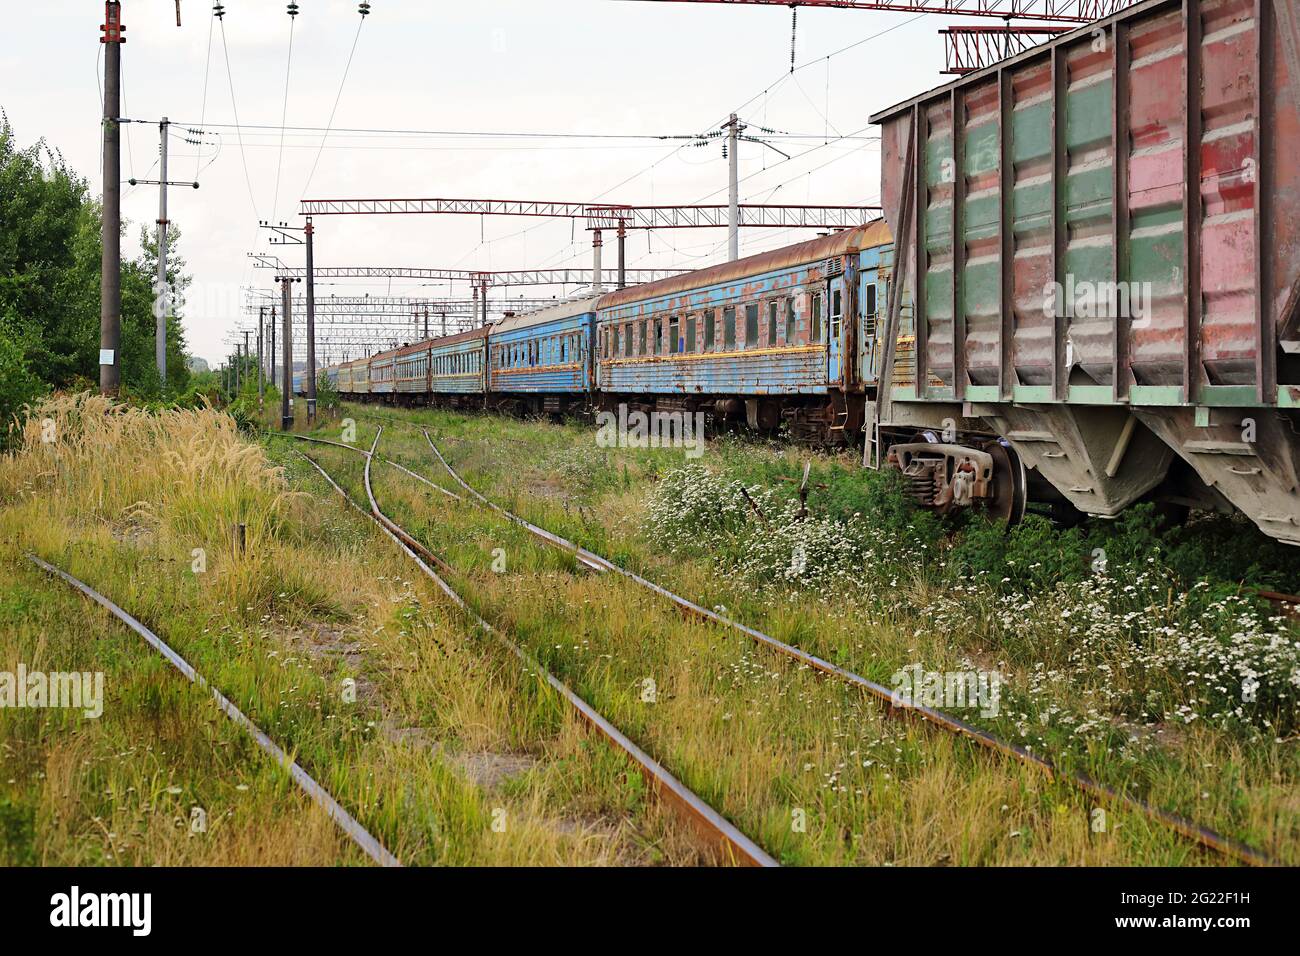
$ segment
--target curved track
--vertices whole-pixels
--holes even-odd
[[[211,686],[190,664],[145,625],[107,598],[70,574],[29,553],[28,559],[48,573],[61,579],[105,608],[146,641],[191,682],[210,691],[218,706],[237,725],[246,731],[263,750],[285,768],[298,785],[348,836],[364,852],[379,865],[401,867],[400,861],[360,824],[318,783],[295,761],[216,688]]]
[[[479,628],[541,676],[549,686],[563,698],[588,725],[626,755],[660,798],[672,806],[712,843],[734,861],[752,866],[773,867],[780,864],[674,776],[531,655],[480,616],[430,564],[450,573],[455,571],[383,513],[375,498],[370,480],[371,466],[382,431],[381,427],[369,451],[337,443],[327,442],[365,456],[364,483],[370,506],[369,516],[447,597]],[[304,454],[305,458],[351,506],[366,514],[318,462]]]
[[[955,735],[967,738],[982,747],[1042,771],[1050,779],[1064,781],[1079,790],[1112,805],[1131,810],[1174,831],[1205,848],[1248,865],[1272,865],[1272,859],[1262,851],[1166,810],[1154,806],[1099,782],[1085,774],[1060,770],[1049,760],[942,711],[900,699],[886,687],[704,607],[520,517],[495,504],[467,483],[451,466],[431,439],[427,429],[421,428],[430,449],[452,478],[475,500],[554,547],[574,555],[580,562],[624,577],[661,596],[688,614],[735,630],[770,649],[860,689],[889,706],[891,715],[914,716]]]

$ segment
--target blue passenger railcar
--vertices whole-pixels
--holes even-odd
[[[395,358],[395,394],[397,402],[407,405],[427,403],[431,388],[431,341],[426,340],[398,349]]]
[[[370,391],[372,395],[384,396],[383,401],[390,401],[395,389],[395,363],[396,351],[386,351],[370,358]]]
[[[431,399],[461,407],[482,406],[487,365],[485,352],[488,335],[487,328],[480,328],[432,340],[429,345]]]
[[[881,221],[818,239],[692,273],[611,293],[601,298],[598,305],[598,383],[603,407],[612,408],[622,402],[709,412],[720,418],[744,417],[753,427],[774,428],[784,419],[794,431],[831,438],[861,427],[863,402],[856,351],[858,338],[857,281],[860,250],[890,242],[889,231]]]
[[[562,412],[572,406],[585,404],[594,386],[591,345],[595,327],[597,296],[561,303],[526,315],[510,316],[494,325],[489,338],[490,391],[493,405],[525,411]]]

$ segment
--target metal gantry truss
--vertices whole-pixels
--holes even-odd
[[[302,216],[344,215],[419,215],[436,214],[514,216],[569,219],[584,222],[589,230],[708,228],[727,227],[729,207],[725,205],[627,205],[535,200],[421,198],[359,199],[305,199],[300,201]],[[740,204],[740,226],[761,228],[816,228],[845,229],[864,224],[880,214],[880,206]]]
[[[493,270],[446,269],[397,266],[358,266],[318,267],[313,270],[316,280],[341,278],[410,279],[429,281],[465,281],[476,287],[551,285],[590,286],[594,278],[594,270],[587,268]],[[689,270],[677,269],[625,269],[627,282],[635,284],[653,281],[678,275]],[[259,253],[252,256],[255,268],[276,270],[278,274],[300,277],[305,275],[305,268],[287,266],[274,257]],[[602,270],[602,280],[612,283],[617,277],[617,269]]]
[[[1033,46],[1051,36],[1112,15],[1134,4],[1140,0],[642,0],[646,2],[701,3],[796,8],[801,7],[940,15],[979,18],[995,18],[1005,21],[1002,26],[975,26],[940,30],[945,40],[945,73],[960,75],[981,69]],[[1032,21],[1033,26],[1015,25],[1012,20]]]

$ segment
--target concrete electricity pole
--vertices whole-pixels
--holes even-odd
[[[292,348],[292,321],[291,317],[292,299],[292,283],[297,280],[288,276],[279,277],[282,287],[282,384],[281,410],[282,430],[291,431],[294,423],[291,405],[293,369]]]
[[[727,131],[727,155],[729,166],[729,228],[728,247],[729,261],[737,261],[739,253],[739,207],[738,184],[738,138],[744,127],[739,121],[737,115],[733,113],[725,125]]]
[[[165,388],[167,371],[166,367],[167,323],[171,308],[171,298],[167,270],[168,214],[167,210],[168,172],[168,118],[163,116],[160,123],[160,154],[158,240],[157,280],[154,292],[155,296],[156,336],[155,355],[161,390]]]
[[[306,373],[305,390],[307,402],[307,419],[309,424],[315,420],[317,398],[316,391],[315,334],[314,320],[315,316],[313,240],[314,231],[311,219],[307,218],[304,229],[306,248]]]
[[[258,393],[259,411],[264,407],[264,359],[263,355],[265,307],[259,307],[259,318],[257,343]]]
[[[276,308],[272,305],[269,327],[269,374],[271,387],[274,388],[276,380]]]
[[[597,296],[603,292],[602,253],[603,242],[601,229],[593,229],[593,278],[592,291]]]
[[[618,250],[617,281],[617,288],[621,290],[626,287],[626,266],[625,251],[626,229],[625,220],[620,219],[617,232]]]
[[[102,152],[103,200],[101,279],[100,389],[103,396],[117,396],[120,387],[121,281],[120,241],[121,220],[120,197],[120,60],[124,28],[121,23],[121,4],[116,0],[107,0],[101,41],[104,45],[104,70]]]
[[[250,356],[249,337],[251,334],[251,330],[244,330],[243,333],[244,338],[243,349],[243,360],[241,364],[241,369],[246,375],[247,371],[246,366],[247,360]]]

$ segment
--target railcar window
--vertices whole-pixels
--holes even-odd
[[[810,344],[819,344],[821,340],[822,293],[814,293],[811,299],[811,323]]]
[[[669,350],[670,354],[676,354],[679,350],[679,343],[680,317],[674,316],[669,319]]]
[[[625,331],[624,354],[625,357],[632,357],[634,350],[634,339],[635,325],[630,323],[624,327]]]
[[[685,351],[693,354],[696,350],[696,316],[689,316],[686,322],[686,342]]]
[[[615,326],[610,329],[612,344],[612,356],[616,358],[620,350],[620,339],[621,327]]]
[[[663,320],[657,317],[653,320],[654,326],[654,355],[660,355],[663,351]]]
[[[744,348],[754,348],[758,343],[759,321],[759,303],[750,303],[745,306],[745,335]]]
[[[839,289],[834,289],[831,295],[830,330],[830,335],[832,339],[838,342],[841,334],[842,312],[842,291]]]
[[[637,354],[643,357],[646,353],[647,347],[647,324],[646,320],[642,320],[639,324],[639,333]]]
[[[768,303],[768,314],[767,347],[774,347],[777,343],[778,307],[778,302],[774,300]]]
[[[736,309],[733,307],[727,307],[723,309],[724,321],[724,350],[734,350],[736,342]]]
[[[715,346],[715,311],[711,309],[704,312],[704,351],[708,352],[713,350]]]
[[[795,344],[797,331],[796,324],[795,299],[792,297],[785,300],[785,344],[790,345]]]

